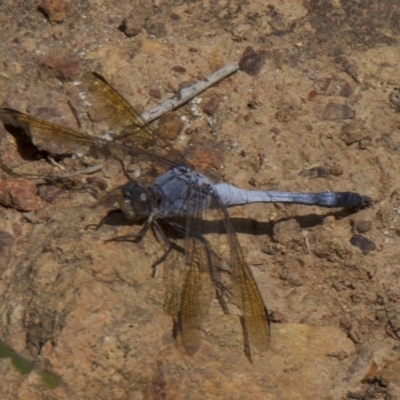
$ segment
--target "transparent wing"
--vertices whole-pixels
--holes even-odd
[[[209,310],[212,299],[216,293],[225,312],[228,312],[221,294],[227,291],[222,282],[220,275],[222,269],[220,256],[215,253],[210,244],[203,236],[206,232],[206,214],[211,213],[213,217],[223,221],[227,241],[229,249],[231,278],[233,286],[233,302],[240,308],[246,354],[251,361],[251,346],[255,347],[260,353],[268,348],[270,333],[268,315],[263,300],[248,264],[245,262],[240,244],[234,231],[227,211],[208,185],[201,187],[193,185],[186,195],[185,203],[186,211],[186,225],[183,229],[185,236],[185,243],[184,256],[179,253],[179,259],[175,258],[169,265],[169,276],[173,277],[167,290],[165,306],[166,311],[174,317],[178,335],[187,353],[192,354],[198,349],[201,341],[201,325]],[[213,196],[215,209],[204,212],[204,196]]]
[[[0,118],[5,125],[11,125],[15,127],[20,128],[30,137],[32,141],[38,148],[43,149],[53,154],[64,154],[81,153],[96,156],[101,155],[105,157],[112,157],[120,160],[127,155],[140,158],[146,157],[150,160],[153,156],[147,152],[133,146],[127,146],[123,144],[110,142],[101,138],[72,130],[40,119],[35,117],[12,109],[2,108],[0,111]],[[170,164],[169,160],[160,160],[165,163]]]
[[[242,317],[241,315],[245,344],[245,350],[248,357],[251,361],[251,353],[250,344],[256,348],[259,352],[265,351],[268,347],[270,336],[270,330],[268,314],[261,295],[249,266],[244,259],[243,252],[231,222],[228,211],[215,194],[213,193],[214,199],[223,221],[229,245],[231,274],[233,282],[233,301],[241,309]]]
[[[216,259],[206,240],[202,237],[201,232],[202,219],[199,194],[197,190],[189,190],[186,201],[188,209],[185,227],[181,227],[184,236],[185,248],[181,253],[175,252],[167,267],[167,288],[164,306],[165,311],[173,316],[178,341],[189,355],[194,354],[199,348],[202,336],[201,328],[204,318],[208,315],[210,306],[215,293],[215,289],[212,271]]]
[[[178,164],[192,167],[182,154],[172,149],[167,142],[157,137],[150,127],[143,120],[134,108],[98,74],[91,72],[83,74],[82,80],[85,91],[95,109],[119,136],[118,142],[111,142],[98,137],[75,131],[8,108],[0,108],[0,118],[4,124],[13,126],[23,129],[37,147],[57,155],[76,153],[81,153],[93,155],[101,154],[107,157],[113,156],[119,159],[128,154],[137,158],[157,161],[170,166]]]
[[[176,164],[190,166],[190,163],[185,159],[183,155],[172,148],[168,143],[157,136],[147,123],[143,120],[138,112],[112,87],[107,82],[103,77],[96,73],[92,72],[88,72],[82,75],[82,82],[84,90],[93,106],[96,111],[111,129],[113,129],[124,143],[143,150],[157,157],[164,157],[168,155],[168,159],[175,162]]]
[[[0,111],[0,118],[5,125],[11,125],[15,127],[23,129],[37,147],[44,149],[55,154],[70,154],[74,152],[90,153],[96,145],[100,148],[109,145],[109,142],[92,136],[77,132],[71,129],[65,128],[60,126],[20,112],[12,109],[2,108]]]
[[[208,314],[211,303],[215,292],[210,273],[209,257],[207,256],[207,252],[202,242],[194,237],[190,237],[187,241],[186,248],[186,252],[191,255],[187,258],[187,270],[183,282],[181,294],[181,302],[178,317],[178,330],[180,334],[182,342],[188,354],[193,354],[198,350],[201,340],[201,326],[204,319]]]
[[[96,73],[92,72],[83,73],[81,80],[84,90],[92,104],[103,120],[105,120],[109,127],[114,130],[118,135],[127,129],[140,140],[142,138],[149,143],[153,140],[152,135],[147,133],[144,129],[142,134],[138,128],[143,128],[146,124],[136,111],[115,89],[111,87],[103,77]]]

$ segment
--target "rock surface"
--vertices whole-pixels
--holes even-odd
[[[288,1],[166,2],[123,1],[40,2],[48,18],[38,9],[38,2],[0,1],[0,102],[21,111],[44,109],[63,118],[62,126],[76,127],[80,119],[82,131],[92,131],[93,125],[86,117],[76,85],[81,70],[102,73],[134,106],[148,110],[172,95],[186,82],[196,82],[230,62],[242,60],[242,70],[217,84],[180,109],[170,139],[212,176],[245,188],[306,191],[356,191],[374,198],[373,206],[354,215],[342,211],[295,205],[254,205],[230,210],[233,224],[269,311],[274,314],[270,349],[251,363],[244,357],[241,325],[235,313],[224,315],[216,299],[204,324],[202,346],[192,357],[182,354],[173,343],[171,319],[163,313],[164,288],[162,264],[156,277],[151,278],[151,265],[164,253],[160,243],[149,234],[140,244],[104,241],[109,238],[136,233],[141,229],[114,215],[96,231],[86,226],[99,223],[115,199],[111,196],[94,208],[94,193],[87,190],[88,178],[76,176],[74,191],[56,186],[39,201],[33,188],[21,198],[31,195],[36,206],[20,206],[15,202],[0,207],[0,229],[3,238],[0,264],[0,339],[41,368],[48,368],[60,375],[63,385],[52,391],[44,389],[36,372],[21,376],[7,359],[0,359],[0,399],[309,399],[344,399],[349,392],[361,398],[398,396],[400,312],[399,244],[400,176],[400,114],[395,104],[399,75],[400,10],[397,2]],[[0,128],[1,161],[22,173],[49,174],[57,171],[37,150],[16,144],[16,137]],[[73,170],[102,161],[103,169],[90,178],[110,191],[127,181],[120,164],[113,160],[96,160],[60,157],[59,164]],[[360,234],[376,246],[366,254],[350,242],[354,234]],[[151,166],[126,162],[127,171],[160,173]],[[95,123],[95,133],[103,134],[109,128]],[[7,185],[8,175],[0,170],[1,185]],[[361,229],[356,221],[369,221],[368,229]],[[135,10],[142,10],[135,20]]]

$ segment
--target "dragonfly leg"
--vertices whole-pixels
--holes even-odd
[[[216,286],[216,296],[217,300],[221,307],[224,313],[224,314],[229,315],[230,313],[227,303],[223,295],[225,292],[226,294],[227,289],[224,287],[221,289],[220,285],[224,286],[219,282],[215,282],[213,279],[213,282]]]
[[[118,158],[119,163],[120,162],[122,169],[123,172],[128,181],[131,181],[132,179],[132,178],[127,171],[125,166],[122,160]]]
[[[168,247],[161,257],[156,260],[152,265],[151,267],[152,269],[152,276],[153,278],[156,277],[157,272],[157,268],[161,263],[165,261],[172,249],[172,246]]]
[[[120,236],[109,239],[106,240],[105,243],[116,241],[116,242],[131,241],[129,242],[139,243],[143,238],[152,224],[147,221],[146,222],[141,229],[138,234],[135,234]]]
[[[97,230],[101,227],[102,227],[106,219],[113,214],[122,213],[122,211],[118,209],[114,209],[107,212],[107,213],[101,220],[98,224],[89,224],[85,226],[85,230],[89,229]]]
[[[160,236],[162,240],[166,245],[166,249],[163,255],[154,262],[151,267],[152,269],[152,277],[155,277],[157,272],[157,268],[161,263],[165,261],[171,251],[173,247],[172,243],[165,234],[163,230],[156,220],[152,220],[152,227],[154,235],[157,239],[158,241],[158,235]]]

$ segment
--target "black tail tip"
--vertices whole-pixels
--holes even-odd
[[[340,193],[339,202],[340,207],[359,209],[363,209],[367,208],[372,205],[373,201],[371,197],[361,195],[357,193],[351,192],[342,192],[344,193]]]

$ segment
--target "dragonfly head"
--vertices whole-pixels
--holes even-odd
[[[148,189],[142,186],[136,181],[129,181],[122,189],[122,191],[118,201],[120,209],[125,215],[129,219],[133,219],[137,217],[148,217],[153,210],[151,198],[151,194]]]

